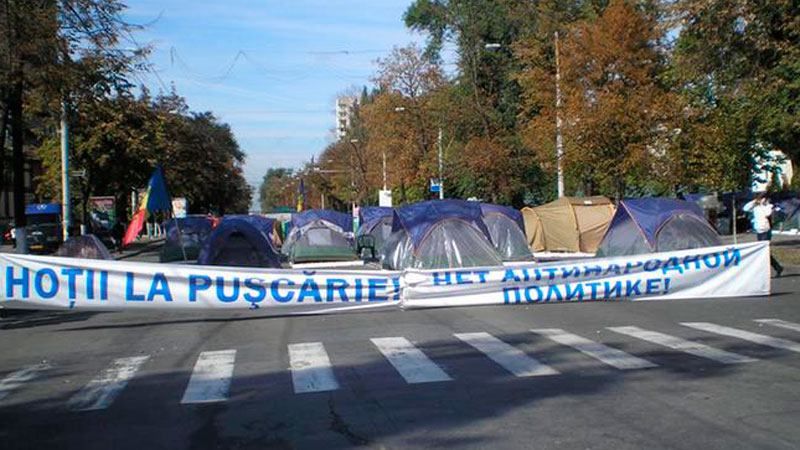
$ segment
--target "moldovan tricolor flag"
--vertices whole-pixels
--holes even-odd
[[[299,182],[298,188],[298,192],[296,210],[299,212],[303,211],[304,207],[305,197],[305,192],[304,181],[302,177]]]
[[[147,214],[159,211],[171,211],[171,198],[168,190],[166,184],[161,167],[159,166],[154,171],[149,181],[146,193],[139,208],[133,217],[125,233],[122,243],[123,247],[133,242],[140,232],[147,218]]]

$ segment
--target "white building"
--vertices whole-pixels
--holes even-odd
[[[351,127],[354,114],[358,101],[356,97],[348,96],[342,96],[337,98],[336,103],[336,133],[337,139],[342,139]]]

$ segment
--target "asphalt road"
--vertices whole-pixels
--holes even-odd
[[[0,320],[0,448],[146,449],[219,448],[336,448],[358,446],[381,448],[713,448],[800,448],[800,325],[793,330],[755,320],[774,319],[800,324],[800,276],[790,275],[774,281],[773,297],[461,308],[267,319],[252,311],[232,313],[135,312],[73,313],[42,312],[11,315]],[[732,336],[682,325],[687,322],[705,322],[759,334]],[[553,339],[529,330],[556,328],[564,331]],[[698,347],[676,337],[711,347]],[[662,334],[640,334],[644,329]]]

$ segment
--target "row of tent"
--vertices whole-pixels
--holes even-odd
[[[279,268],[285,259],[293,263],[341,261],[354,261],[363,255],[379,257],[383,268],[394,270],[410,268],[430,269],[462,267],[495,266],[512,261],[532,261],[535,254],[544,252],[581,253],[614,256],[696,248],[720,245],[719,237],[697,204],[676,199],[650,198],[622,200],[616,207],[604,197],[564,198],[542,206],[518,210],[504,206],[461,200],[433,200],[395,208],[361,207],[359,233],[354,235],[352,219],[349,214],[325,210],[310,210],[294,214],[285,236],[278,221],[261,216],[233,215],[217,220],[203,216],[193,216],[165,223],[167,237],[160,259],[165,262],[196,258],[197,264]]]

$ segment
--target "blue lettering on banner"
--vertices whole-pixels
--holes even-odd
[[[34,287],[37,295],[44,299],[49,299],[55,297],[59,288],[59,281],[56,272],[50,268],[45,268],[36,272],[34,279]],[[44,286],[45,285],[44,281],[45,277],[49,278],[49,289],[46,290]]]
[[[658,270],[661,266],[661,260],[656,259],[652,259],[645,262],[643,267],[645,272],[652,272]]]
[[[451,272],[445,272],[441,273],[439,272],[433,272],[433,280],[434,286],[445,285],[451,285]]]
[[[370,302],[381,301],[385,301],[389,299],[385,294],[379,295],[379,291],[385,291],[387,287],[387,280],[382,278],[370,278],[368,281],[368,301]]]
[[[637,280],[633,281],[628,279],[626,282],[626,292],[625,296],[630,297],[636,295],[641,295],[641,291],[639,286],[642,280]]]
[[[233,277],[231,282],[232,286],[232,292],[229,296],[225,292],[225,285],[227,284],[225,278],[220,276],[221,277],[216,277],[215,283],[216,285],[216,293],[218,300],[222,302],[229,303],[234,302],[238,300],[240,287],[240,282],[239,277]]]
[[[172,300],[172,296],[166,276],[162,272],[157,272],[154,276],[151,285],[150,289],[147,296],[147,301],[153,301],[155,297],[159,295],[164,297],[164,301],[171,302]]]
[[[395,290],[393,300],[397,300],[398,301],[400,300],[401,288],[401,281],[400,277],[394,277],[391,279]],[[488,271],[485,272],[488,273]]]
[[[14,278],[14,267],[9,265],[6,269],[6,298],[11,299],[18,298],[25,299],[29,299],[29,282],[30,274],[28,268],[21,268],[21,274],[19,278]],[[14,286],[20,286],[21,290],[21,296],[16,298]]]
[[[189,302],[197,302],[197,295],[199,291],[207,290],[212,286],[212,281],[210,277],[205,275],[189,275],[188,279],[189,291]]]
[[[134,294],[134,287],[135,275],[131,272],[126,272],[126,301],[133,302],[138,302],[146,300],[144,294]]]
[[[468,271],[468,272],[459,271],[457,272],[456,273],[456,284],[462,285],[465,284],[471,284],[473,283],[469,276],[472,273]]]
[[[709,268],[715,268],[719,267],[722,262],[719,254],[718,253],[715,253],[711,254],[703,255],[702,259],[704,264]],[[713,257],[713,263],[709,261],[709,257]]]
[[[100,271],[100,300],[105,301],[103,300],[108,300],[108,271]]]
[[[318,285],[313,278],[307,278],[301,286],[298,296],[297,302],[300,303],[307,297],[312,297],[316,303],[323,302],[320,294]]]
[[[616,275],[621,275],[622,273],[622,269],[620,265],[611,263],[613,264],[609,264],[607,268],[606,269],[605,274],[606,276],[610,274],[610,273],[614,273]]]
[[[327,280],[326,289],[326,298],[328,302],[332,302],[336,298],[335,294],[337,294],[340,301],[344,302],[348,302],[347,289],[349,285],[346,279],[332,278]]]
[[[574,266],[571,268],[561,268],[562,276],[565,279],[569,277],[579,277],[581,276],[581,272],[579,267]]]
[[[76,299],[76,292],[77,276],[83,273],[83,270],[78,268],[63,268],[61,271],[62,274],[67,276],[67,286],[68,298],[72,300]]]
[[[647,279],[646,282],[645,294],[647,295],[651,295],[659,292],[660,290],[660,284],[661,280],[659,279]]]
[[[567,283],[565,286],[566,293],[565,300],[571,300],[575,299],[579,300],[583,300],[584,294],[584,284],[582,283],[571,284]]]
[[[249,302],[254,304],[263,301],[266,297],[267,293],[266,288],[263,284],[263,280],[255,278],[247,278],[244,282],[245,287],[251,291],[244,293],[244,299]]]
[[[278,303],[287,303],[292,301],[294,294],[293,290],[290,289],[286,294],[281,294],[279,290],[281,282],[285,282],[286,286],[290,288],[296,285],[292,280],[284,278],[279,278],[272,281],[270,285],[270,289],[271,297],[275,299]]]
[[[612,298],[621,296],[622,292],[622,281],[611,282],[607,281],[604,284],[604,296],[607,298]]]
[[[688,255],[683,258],[683,264],[685,269],[688,270],[690,269],[690,264],[694,262],[694,267],[697,271],[701,268],[700,263],[700,256],[698,255]]]
[[[506,282],[511,281],[520,282],[522,281],[516,274],[514,270],[509,268],[505,270],[504,276],[501,282]]]
[[[724,256],[724,263],[725,267],[729,267],[731,265],[738,266],[741,262],[741,254],[739,248],[730,249],[725,251]]]
[[[639,261],[632,263],[631,262],[627,263],[626,263],[625,267],[624,274],[628,274],[632,272],[635,269],[643,265],[643,263]]]
[[[87,300],[94,300],[94,270],[86,269],[86,288],[85,292]]]

